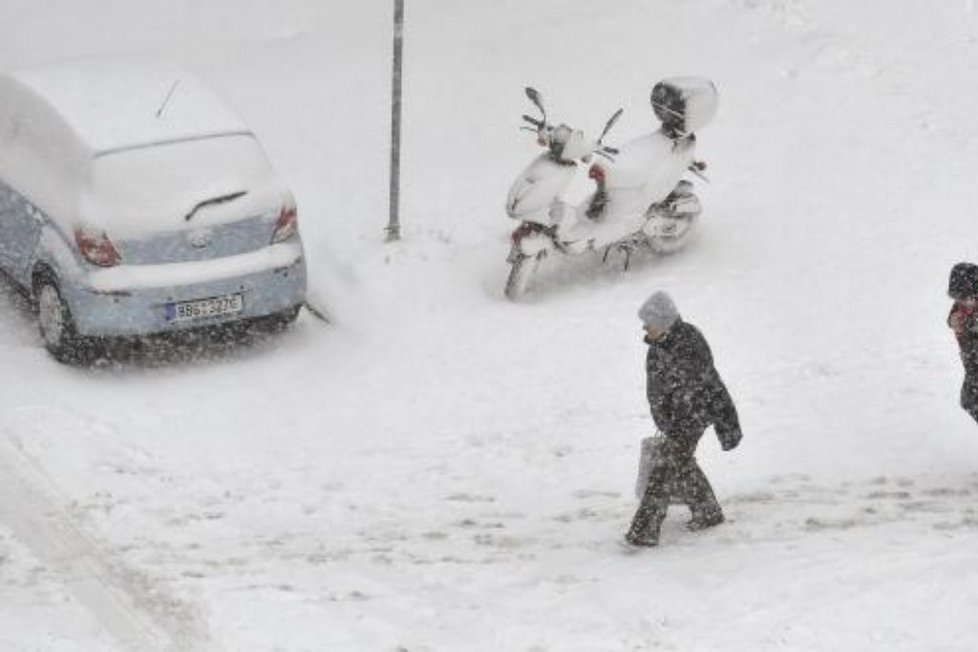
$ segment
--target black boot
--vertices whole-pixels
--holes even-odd
[[[724,522],[725,518],[721,511],[695,515],[691,520],[687,522],[685,527],[689,531],[697,531],[716,526]]]
[[[658,538],[645,535],[639,535],[629,530],[624,537],[626,543],[635,547],[654,547],[658,545]]]

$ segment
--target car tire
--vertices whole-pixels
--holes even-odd
[[[286,330],[292,326],[297,319],[300,311],[301,306],[295,306],[268,317],[268,329],[272,332],[281,332]]]
[[[70,364],[86,364],[92,362],[99,354],[96,340],[79,336],[75,327],[73,318],[56,282],[50,274],[43,274],[35,281],[34,294],[37,309],[40,334],[45,347],[52,356],[60,362]]]

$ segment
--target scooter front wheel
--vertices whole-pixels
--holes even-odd
[[[526,291],[529,285],[529,281],[536,271],[540,261],[541,255],[529,256],[515,251],[509,258],[511,266],[504,291],[506,298],[512,301],[519,299]]]

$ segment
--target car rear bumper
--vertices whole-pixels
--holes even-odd
[[[120,266],[92,272],[79,285],[62,287],[62,293],[71,311],[78,334],[86,336],[139,336],[224,324],[271,315],[300,305],[305,301],[306,279],[305,262],[301,243],[286,243],[273,245],[255,252],[207,261],[143,266]],[[174,319],[172,304],[240,294],[243,303],[240,312],[181,320]]]

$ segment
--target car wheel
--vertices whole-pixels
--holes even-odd
[[[90,362],[98,356],[95,340],[79,337],[76,331],[71,313],[62,297],[55,281],[48,275],[40,277],[35,288],[35,294],[37,305],[39,329],[46,349],[57,360],[64,363],[81,364]]]
[[[280,332],[289,328],[297,319],[300,310],[300,306],[295,306],[268,317],[267,328],[272,332]]]

